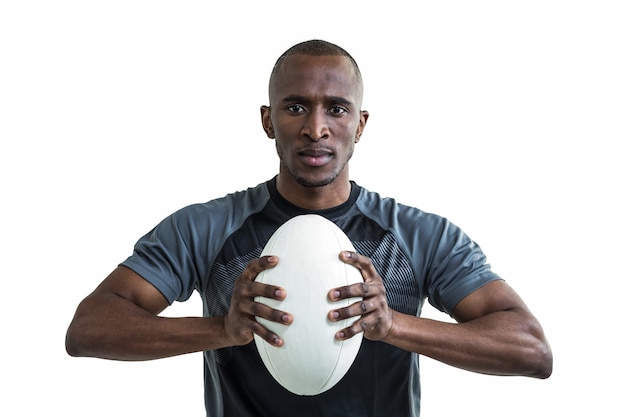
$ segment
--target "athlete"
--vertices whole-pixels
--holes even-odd
[[[147,360],[204,351],[206,416],[237,416],[349,416],[418,417],[420,412],[419,355],[426,355],[449,365],[480,373],[548,378],[552,370],[552,352],[540,324],[517,293],[491,269],[481,249],[462,230],[442,217],[404,205],[363,188],[349,178],[349,163],[370,114],[361,108],[364,87],[358,65],[346,50],[325,41],[313,40],[294,45],[277,60],[269,81],[269,105],[261,107],[261,122],[266,135],[274,141],[280,162],[277,176],[250,188],[205,203],[188,206],[170,215],[137,242],[132,253],[79,306],[67,332],[66,349],[70,355],[123,360]],[[276,256],[259,256],[272,233],[289,218],[306,213],[317,213],[336,223],[349,237],[357,251],[338,254],[343,261],[359,269],[365,282],[327,290],[331,301],[363,296],[363,302],[327,312],[331,321],[361,315],[350,327],[337,331],[336,339],[348,339],[361,332],[364,340],[353,366],[336,386],[317,396],[298,396],[282,388],[265,369],[253,341],[254,333],[278,348],[285,342],[257,321],[256,316],[288,326],[295,320],[289,311],[279,311],[253,300],[257,295],[279,300],[289,296],[284,288],[255,282],[256,275],[280,262]],[[203,317],[168,318],[158,315],[175,301],[186,301],[197,290],[205,307]],[[425,300],[457,321],[453,323],[419,317]]]

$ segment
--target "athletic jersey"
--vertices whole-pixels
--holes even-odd
[[[444,218],[403,205],[362,188],[352,181],[350,198],[342,205],[329,209],[317,211],[306,210],[293,205],[279,195],[275,178],[255,187],[204,203],[188,206],[170,215],[136,243],[132,256],[121,264],[133,270],[155,286],[170,302],[187,300],[195,290],[201,294],[205,317],[223,316],[227,314],[235,281],[250,260],[258,258],[273,232],[287,220],[297,215],[313,213],[321,215],[337,224],[349,237],[357,252],[370,258],[385,284],[389,307],[400,312],[419,317],[426,298],[437,309],[450,315],[460,300],[486,283],[499,278],[490,268],[480,248],[457,227]],[[419,417],[420,402],[419,355],[383,343],[363,339],[358,355],[346,375],[330,390],[315,396],[300,396],[289,392],[275,381],[265,367],[253,342],[246,345],[204,352],[205,403],[208,417],[297,417],[322,416]]]

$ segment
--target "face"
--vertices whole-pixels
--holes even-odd
[[[270,138],[275,139],[277,152],[280,159],[280,167],[279,178],[294,182],[303,187],[322,187],[333,183],[339,178],[348,181],[347,165],[365,126],[368,115],[366,111],[361,111],[362,89],[349,58],[340,56],[318,56],[294,55],[286,58],[270,85],[270,107],[263,106],[261,110],[264,130]]]

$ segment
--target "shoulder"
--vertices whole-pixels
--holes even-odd
[[[220,225],[228,228],[240,222],[251,214],[262,210],[270,199],[267,183],[262,183],[244,190],[234,192],[218,198],[213,199],[203,203],[192,204],[182,208],[172,214],[171,217],[178,225],[188,224],[196,227],[205,224]]]
[[[138,241],[137,246],[159,246],[166,250],[176,252],[179,248],[184,247],[200,258],[211,258],[219,249],[225,240],[244,224],[247,219],[264,208],[269,200],[269,195],[266,184],[262,183],[254,187],[239,191],[202,203],[191,204],[176,211],[164,218],[148,233]]]
[[[383,229],[390,231],[395,231],[400,234],[414,236],[417,234],[425,234],[431,237],[434,234],[441,234],[446,228],[455,227],[444,217],[434,213],[427,212],[417,207],[404,204],[391,197],[384,197],[377,193],[360,186],[360,192],[356,203],[359,210],[367,217],[378,223]]]
[[[382,197],[377,193],[362,188],[357,204],[362,213],[387,233],[392,235],[399,246],[408,254],[411,259],[417,260],[424,266],[445,264],[457,255],[462,254],[468,257],[484,257],[479,247],[462,229],[447,218],[437,214],[424,211],[418,208],[400,203],[390,197]]]

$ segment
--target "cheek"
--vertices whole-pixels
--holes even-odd
[[[358,140],[358,131],[359,125],[358,120],[346,124],[341,127],[341,135],[344,139],[346,143],[348,143],[353,146]]]
[[[297,123],[293,120],[280,120],[279,118],[273,126],[275,138],[281,138],[284,140],[298,137],[301,130],[301,125]]]
[[[281,140],[279,135],[277,134],[275,140],[274,138],[276,151],[278,156],[281,161],[284,161],[289,158],[290,153],[289,152],[287,148],[287,145],[284,140]]]

